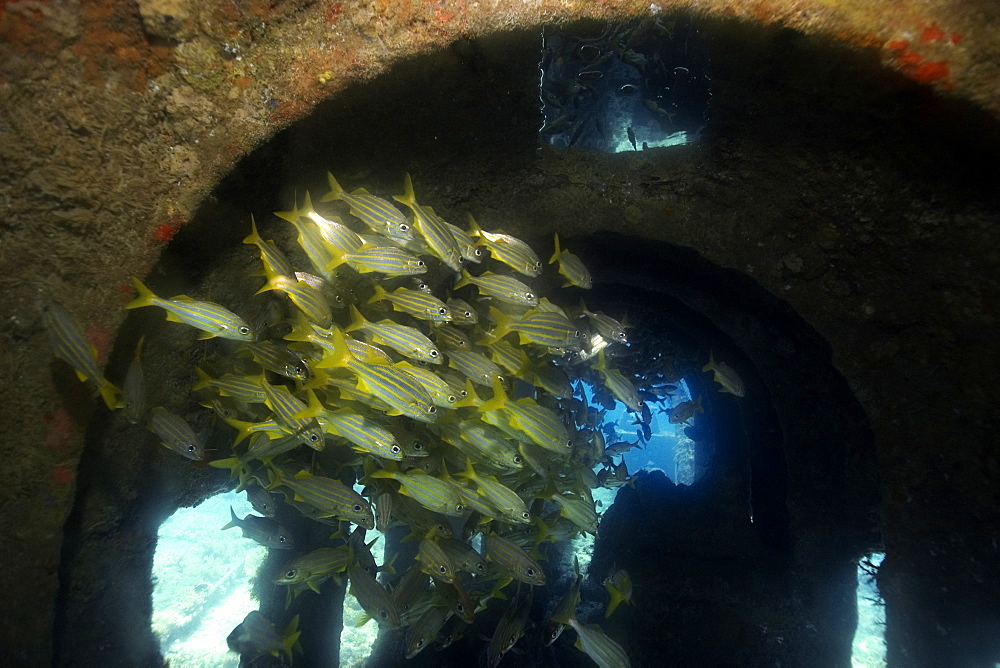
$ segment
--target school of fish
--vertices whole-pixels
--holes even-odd
[[[447,222],[430,207],[418,204],[409,175],[395,203],[361,189],[349,193],[329,174],[330,189],[318,210],[307,193],[301,207],[275,214],[295,227],[297,247],[283,249],[260,236],[254,219],[245,242],[260,254],[260,309],[246,320],[221,304],[180,295],[164,299],[133,278],[137,296],[125,308],[158,307],[168,320],[195,328],[202,337],[235,340],[235,352],[203,364],[191,391],[233,436],[231,453],[219,454],[210,465],[228,469],[262,516],[233,517],[228,526],[270,548],[294,550],[294,537],[274,519],[281,501],[308,517],[336,529],[329,546],[291,558],[273,582],[288,587],[288,600],[345,574],[360,605],[380,626],[407,627],[405,656],[452,642],[505,587],[510,604],[487,649],[488,664],[495,667],[523,634],[534,586],[545,585],[544,544],[598,531],[599,517],[591,489],[631,484],[627,469],[613,460],[634,444],[605,444],[600,411],[588,406],[580,380],[647,417],[643,398],[651,391],[614,367],[611,349],[628,345],[625,325],[603,314],[565,306],[558,294],[542,295],[531,284],[547,267],[526,242],[499,230],[486,232],[470,215],[465,229]],[[107,406],[155,432],[164,446],[193,461],[206,458],[205,441],[182,416],[146,404],[140,342],[121,390],[105,379],[80,327],[64,308],[52,304],[44,312],[55,353],[97,386]],[[599,665],[628,666],[626,652],[597,627],[576,621],[579,578],[551,618],[557,634],[567,627],[578,633],[577,646]],[[366,531],[383,531],[404,524],[420,545],[416,563],[386,585],[371,554]],[[294,654],[298,632],[294,620],[282,635],[259,613],[252,613],[230,638],[231,649],[250,654]],[[593,283],[587,268],[556,239],[549,263],[562,278],[562,288],[589,289]],[[744,386],[734,370],[713,358],[708,366],[726,391],[742,397]],[[623,570],[611,581],[609,615],[632,590]]]

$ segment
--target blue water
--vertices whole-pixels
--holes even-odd
[[[684,401],[691,400],[691,395],[686,382],[679,380],[674,395],[661,403],[648,403],[652,416],[650,441],[646,442],[636,433],[638,416],[628,411],[624,404],[617,402],[615,408],[605,413],[604,423],[614,425],[616,438],[606,438],[608,446],[616,440],[634,442],[640,440],[643,449],[635,448],[623,455],[630,475],[642,470],[661,470],[673,483],[691,485],[694,480],[694,442],[684,434],[684,429],[700,420],[707,419],[705,414],[698,414],[686,424],[670,424],[668,416],[670,409]],[[588,403],[600,409],[592,400],[592,392],[590,386],[584,382],[584,389]]]
[[[885,628],[885,611],[884,604],[873,577],[859,564],[857,596],[858,622],[853,642],[852,655],[852,668],[883,668],[886,664],[886,647],[884,638]],[[877,568],[884,560],[884,553],[876,553],[869,556],[868,560]]]
[[[252,511],[244,493],[229,492],[208,499],[196,507],[179,509],[160,527],[154,560],[153,629],[161,640],[161,652],[171,665],[189,668],[237,668],[240,656],[227,650],[226,637],[258,603],[250,598],[250,583],[267,554],[267,549],[242,536],[240,529],[220,530],[230,519],[230,505],[241,518]]]

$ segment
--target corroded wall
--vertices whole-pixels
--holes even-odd
[[[51,354],[41,329],[38,305],[54,298],[74,311],[103,355],[111,348],[129,292],[128,275],[143,276],[223,174],[244,154],[354,81],[370,79],[401,58],[433,50],[460,38],[586,16],[609,17],[687,6],[664,2],[247,2],[44,2],[0,1],[0,190],[4,209],[0,244],[4,393],[0,413],[7,432],[2,451],[6,475],[0,498],[0,582],[14,611],[0,635],[0,656],[32,664],[46,664],[63,522],[72,503],[76,468],[89,418],[86,392]],[[662,177],[680,201],[694,184],[731,201],[735,213],[747,198],[770,199],[774,208],[796,207],[799,224],[774,227],[766,217],[716,216],[707,222],[691,211],[670,230],[623,212],[626,229],[694,248],[710,261],[748,274],[791,305],[832,344],[833,359],[869,413],[882,451],[888,548],[919,557],[900,558],[885,580],[906,589],[910,580],[926,581],[956,559],[971,560],[960,593],[982,587],[991,546],[953,528],[962,521],[985,524],[996,519],[995,497],[988,492],[1000,466],[987,438],[996,418],[995,351],[985,344],[994,328],[997,290],[996,207],[947,186],[940,194],[926,191],[940,166],[916,151],[894,186],[915,189],[910,210],[878,211],[881,194],[863,189],[866,178],[883,167],[834,154],[821,169],[806,155],[769,175],[753,173],[769,146],[720,142],[696,167],[679,166]],[[741,55],[776,78],[789,73],[773,54],[783,27],[842,42],[846,53],[929,86],[979,119],[1000,115],[997,11],[993,3],[878,3],[854,2],[700,2],[696,10],[740,26],[772,25],[769,37],[742,47]],[[821,201],[824,171],[853,172],[858,188],[843,198],[844,220],[832,220]],[[906,89],[895,90],[928,114],[919,120],[930,137],[955,119]],[[797,86],[826,85],[853,69],[816,61],[814,83],[795,72]],[[579,210],[598,210],[618,188],[632,187],[625,175]],[[948,597],[921,584],[916,601],[954,608]],[[601,222],[581,223],[577,234],[599,231]],[[914,629],[935,627],[930,617],[913,621]],[[770,190],[726,185],[780,183]],[[927,536],[940,543],[925,554]],[[790,195],[789,181],[804,197]]]

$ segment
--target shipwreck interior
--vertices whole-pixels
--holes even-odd
[[[604,511],[583,588],[583,602],[603,602],[602,581],[613,568],[626,568],[636,586],[634,601],[600,624],[627,652],[633,665],[850,665],[858,562],[874,552],[887,553],[879,577],[886,608],[889,665],[989,665],[1000,658],[999,578],[979,549],[971,565],[956,573],[925,553],[987,542],[980,527],[958,524],[937,474],[986,493],[999,472],[995,453],[945,455],[951,421],[932,433],[908,416],[962,382],[925,373],[936,335],[912,330],[933,303],[933,288],[908,277],[950,274],[958,258],[927,240],[954,220],[995,221],[997,123],[971,105],[941,97],[883,66],[869,54],[793,30],[700,16],[694,23],[712,91],[697,142],[612,153],[553,145],[538,134],[545,122],[538,84],[542,26],[456,41],[440,51],[404,60],[371,81],[352,84],[239,160],[162,252],[145,281],[158,294],[190,294],[251,312],[261,279],[249,276],[259,256],[243,242],[253,216],[263,237],[293,247],[295,229],[271,214],[325,189],[328,170],[348,189],[360,187],[387,197],[400,192],[404,174],[411,173],[419,199],[456,223],[472,211],[481,225],[520,236],[548,260],[554,231],[594,274],[594,289],[560,292],[562,302],[633,319],[640,339],[662,345],[702,401],[694,483],[679,486],[660,471],[638,472]],[[227,471],[192,463],[163,448],[148,430],[99,409],[90,420],[62,550],[54,632],[55,665],[162,666],[160,644],[151,627],[152,565],[158,527],[176,510],[233,487]],[[207,449],[225,453],[233,438],[189,392],[195,371],[214,347],[152,308],[130,311],[115,337],[107,375],[122,378],[141,336],[151,405],[166,405],[212,436]],[[321,595],[303,594],[286,610],[284,589],[269,583],[288,555],[272,549],[253,588],[263,610],[280,627],[298,613],[302,650],[294,665],[338,665],[343,587],[327,581]],[[503,660],[528,666],[593,665],[567,635],[548,648],[537,640],[546,615],[571,579],[572,555],[558,542],[543,553],[548,584],[537,591],[520,655]],[[403,659],[403,630],[382,630],[368,666],[475,666],[504,608],[495,600],[449,648]],[[747,386],[744,398],[722,393],[702,369],[711,355],[734,366]],[[304,547],[322,546],[327,530],[286,507],[278,516]],[[915,493],[935,531],[900,523],[898,506]],[[397,527],[384,539],[400,573],[416,551]],[[56,368],[65,397],[89,401],[69,370]],[[957,341],[979,346],[983,332],[956,327]],[[243,665],[281,665],[281,659],[264,656]],[[600,35],[600,24],[582,22],[575,30]],[[869,338],[873,331],[896,342],[889,347]],[[918,467],[898,464],[908,456],[925,462]],[[956,266],[961,287],[972,270]],[[635,359],[651,359],[652,349],[637,349]],[[539,282],[555,290],[557,276]]]

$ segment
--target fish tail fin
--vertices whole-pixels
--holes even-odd
[[[492,333],[487,336],[485,340],[489,343],[496,342],[505,336],[511,331],[512,319],[493,306],[489,306],[489,312],[496,325]]]
[[[388,293],[380,284],[376,283],[375,286],[375,291],[372,297],[369,298],[366,303],[371,304],[380,301],[384,299]]]
[[[241,470],[243,467],[243,463],[237,456],[209,462],[209,466],[217,468],[225,468],[230,470],[231,474],[231,479],[240,475],[242,481],[243,477],[243,474]]]
[[[213,379],[200,367],[196,367],[196,372],[198,379],[196,383],[192,386],[192,390],[199,390],[204,389],[209,386],[210,383]]]
[[[471,458],[466,457],[466,466],[464,471],[456,474],[457,475],[474,481],[478,477],[474,469]]]
[[[702,397],[703,396],[699,395],[696,401],[694,410],[700,413],[704,413],[704,410],[702,404]]]
[[[470,212],[468,215],[467,213],[469,225],[468,232],[469,236],[481,239],[481,235],[482,231],[480,227]]]
[[[295,309],[296,313],[295,317],[295,321],[290,332],[283,337],[285,340],[294,341],[309,341],[309,337],[313,330],[311,325],[308,319],[302,311]]]
[[[307,389],[306,392],[308,403],[305,409],[294,414],[293,417],[298,418],[315,418],[324,410],[324,406],[312,389]]]
[[[710,359],[708,363],[702,369],[703,372],[713,371],[715,367],[714,358],[714,352],[710,351]]]
[[[275,280],[276,275],[274,276],[269,276],[267,282],[259,290],[255,292],[255,296],[261,294],[265,292],[272,291],[278,289],[277,284]]]
[[[597,361],[593,365],[593,369],[597,371],[605,371],[607,368],[606,362],[606,358],[603,348],[598,352]]]
[[[613,586],[607,583],[606,582],[605,587],[609,594],[610,600],[604,615],[607,619],[613,614],[622,600],[620,592]]]
[[[251,223],[252,233],[243,239],[243,244],[254,245],[258,245],[264,242],[263,241],[258,232],[253,214],[251,214]]]
[[[461,277],[454,285],[454,290],[471,284],[471,277],[467,270],[463,268],[461,271]]]
[[[572,620],[576,621],[575,606],[574,609],[564,613],[555,613],[550,617],[551,621],[559,623],[569,627],[571,619]]]
[[[549,260],[548,264],[553,264],[560,257],[561,253],[559,241],[558,233],[554,233],[554,252]]]
[[[347,253],[331,244],[326,244],[326,247],[332,255],[331,259],[327,264],[324,270],[329,273],[346,262],[345,257]]]
[[[332,339],[333,349],[329,355],[324,355],[323,359],[315,366],[320,369],[335,367],[346,367],[353,357],[347,345],[344,334],[338,326],[333,331]]]
[[[532,515],[532,521],[535,525],[535,543],[540,544],[546,541],[549,537],[551,533],[548,525],[543,518],[537,515]]]
[[[339,199],[344,191],[342,187],[332,174],[328,171],[327,176],[328,183],[330,187],[330,191],[321,198],[322,203]]]
[[[367,322],[363,316],[353,303],[349,305],[351,320],[350,324],[345,329],[345,331],[349,332],[358,330],[363,328]]]
[[[230,508],[231,514],[231,521],[221,528],[221,530],[226,530],[230,528],[237,527],[239,526],[240,520],[231,506]]]
[[[156,295],[144,284],[137,277],[132,277],[131,281],[137,292],[137,297],[124,306],[125,309],[133,309],[142,307],[155,305]]]
[[[508,398],[498,377],[494,377],[492,381],[492,387],[494,394],[492,399],[482,402],[477,410],[482,413],[493,411],[506,406]]]
[[[225,422],[236,429],[238,432],[237,438],[234,442],[234,447],[250,436],[253,425],[254,426],[252,422],[238,420],[233,418],[224,418]]]
[[[394,196],[394,199],[412,208],[416,206],[416,199],[411,177],[409,173],[406,173],[404,181],[404,194]]]
[[[481,405],[482,402],[475,390],[473,385],[470,380],[467,379],[465,388],[466,392],[466,396],[455,402],[454,407],[459,408],[470,406],[476,406]]]
[[[299,615],[295,615],[290,622],[282,634],[282,648],[291,663],[293,651],[300,648],[298,641],[301,633],[298,629]]]
[[[102,377],[96,380],[99,392],[104,402],[110,410],[114,410],[124,408],[124,403],[121,397],[121,390],[115,385],[106,379]]]

